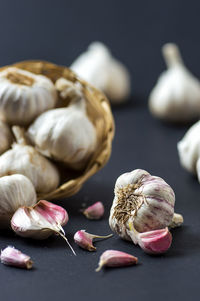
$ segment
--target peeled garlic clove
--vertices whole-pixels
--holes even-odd
[[[187,69],[184,65],[178,47],[174,44],[166,44],[162,47],[164,59],[167,65],[168,69],[160,76],[156,85],[152,91],[149,98],[149,106],[151,113],[157,117],[171,121],[184,122],[190,121],[199,118],[200,114],[200,84],[199,80],[192,75]]]
[[[172,220],[174,212],[175,196],[172,189],[162,178],[150,175],[147,171],[141,169],[137,169],[131,172],[122,174],[117,180],[115,186],[115,197],[111,208],[109,222],[111,229],[124,239],[131,240],[131,236],[127,233],[130,229],[130,224],[139,232],[145,232],[164,228],[169,226]]]
[[[89,251],[95,251],[96,249],[93,244],[93,239],[98,238],[102,239],[106,239],[112,236],[112,233],[111,235],[103,236],[95,235],[88,233],[84,230],[80,230],[75,233],[74,238],[75,243],[79,245],[80,247]]]
[[[130,94],[130,76],[128,71],[126,67],[120,62],[114,58],[109,50],[103,43],[98,42],[94,42],[88,46],[88,50],[79,56],[72,64],[70,68],[82,78],[104,92],[114,105],[126,101]]]
[[[9,246],[3,250],[1,250],[1,254],[0,259],[1,257],[1,263],[8,265],[22,268],[31,269],[33,264],[33,263],[28,255],[24,254],[20,251],[14,248],[14,247]]]
[[[21,206],[31,206],[35,204],[37,200],[36,193],[33,185],[30,180],[26,177],[22,175],[18,174],[14,174],[16,175],[5,176],[1,178],[0,179],[0,227],[2,228],[7,227],[10,225],[10,221],[12,216],[17,209]]]
[[[178,142],[177,147],[181,165],[188,171],[194,174],[198,173],[197,172],[197,162],[200,157],[200,121],[199,121],[193,125],[187,132],[184,136],[181,141]]]
[[[40,115],[28,129],[28,137],[41,153],[50,158],[63,162],[68,166],[74,169],[80,169],[84,168],[87,162],[94,151],[96,146],[97,138],[96,130],[94,126],[87,116],[85,104],[85,100],[81,98],[81,100],[70,105],[69,107],[50,110]]]
[[[95,203],[84,210],[83,213],[88,219],[95,219],[95,220],[99,219],[103,216],[104,212],[104,206],[102,202],[97,202]]]
[[[110,267],[120,267],[133,265],[137,264],[138,260],[138,258],[127,253],[115,250],[107,250],[101,255],[98,268],[96,270],[97,272],[101,270],[103,266]]]
[[[4,153],[8,148],[9,150],[12,140],[12,135],[10,129],[6,123],[2,121],[0,121],[0,154]]]
[[[62,226],[66,224],[69,218],[67,213],[65,209],[60,206],[54,204],[41,199],[35,206],[29,207],[22,207],[17,210],[13,216],[11,222],[11,226],[15,233],[23,237],[29,237],[34,239],[38,239],[40,240],[48,238],[51,234],[57,234],[61,236],[67,243],[71,249],[75,256],[76,255],[73,249],[65,236],[64,228],[63,230]]]
[[[43,112],[54,107],[56,103],[57,99],[57,94],[54,86],[50,79],[42,75],[37,75],[33,73],[13,67],[9,67],[0,72],[0,113],[8,124],[25,125],[29,124],[39,115]]]
[[[35,148],[31,146],[26,144],[24,137],[23,130],[16,126],[14,126],[13,131],[16,138],[17,142],[12,145],[12,149],[6,152],[0,156],[0,177],[11,174],[22,174],[30,179],[38,193],[47,193],[56,189],[59,184],[60,177],[57,168],[47,159],[40,154]]]

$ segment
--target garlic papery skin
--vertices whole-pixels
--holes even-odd
[[[57,100],[57,93],[55,88],[53,84],[50,79],[42,75],[37,75],[28,71],[13,67],[9,67],[0,72],[0,114],[2,115],[6,122],[12,125],[27,125],[31,123],[36,117],[46,110],[54,108]]]
[[[22,174],[30,179],[33,184],[35,188],[37,193],[41,194],[50,192],[54,190],[58,187],[60,179],[59,173],[56,167],[47,159],[38,152],[33,146],[27,145],[24,136],[23,130],[17,126],[13,126],[13,131],[16,138],[17,142],[12,145],[12,149],[6,152],[0,156],[0,177],[7,175],[14,174]]]
[[[11,226],[14,232],[20,236],[25,237],[42,240],[47,238],[53,234],[57,234],[61,236],[67,243],[71,249],[75,256],[76,255],[73,249],[69,243],[65,235],[64,229],[61,227],[67,223],[69,218],[66,210],[60,206],[54,204],[44,200],[41,200],[35,205],[31,207],[20,207],[15,213],[12,218],[11,222]]]
[[[183,224],[184,220],[182,215],[180,214],[174,213],[173,217],[169,226],[170,228],[174,228],[179,227]]]
[[[80,246],[80,247],[89,251],[96,251],[96,247],[93,244],[93,239],[99,238],[100,239],[105,239],[109,238],[113,236],[113,234],[112,234],[105,236],[101,236],[88,233],[84,230],[80,230],[75,233],[74,238],[75,243]]]
[[[15,248],[11,246],[7,246],[4,250],[1,250],[1,256],[0,254],[1,262],[3,264],[17,267],[21,268],[30,269],[32,268],[33,263],[28,255],[25,254]]]
[[[0,154],[4,153],[6,150],[10,148],[12,141],[12,135],[9,127],[5,122],[1,121],[0,122]]]
[[[10,221],[15,211],[21,206],[30,206],[35,204],[37,200],[36,193],[33,185],[29,179],[23,175],[17,174],[13,175],[7,176],[0,178],[0,227],[3,228],[7,227],[10,225]]]
[[[68,108],[60,108],[48,111],[40,115],[28,129],[28,137],[41,153],[50,158],[54,158],[56,160],[64,162],[68,167],[79,170],[84,168],[95,149],[97,141],[97,134],[94,126],[87,116],[86,111],[85,99],[80,99],[80,101],[73,103]]]
[[[162,178],[150,175],[147,171],[140,169],[133,170],[135,171],[122,174],[117,180],[115,186],[115,196],[110,213],[109,222],[111,229],[117,233],[123,239],[131,240],[130,236],[128,232],[130,229],[130,225],[139,232],[145,232],[153,230],[162,229],[169,226],[173,217],[174,212],[175,196],[172,189]]]
[[[102,202],[97,202],[95,203],[84,210],[83,213],[87,218],[93,220],[97,220],[101,218],[104,214],[104,206]]]
[[[198,173],[197,172],[197,162],[200,157],[200,121],[198,121],[190,128],[184,136],[181,141],[179,141],[177,145],[180,162],[183,167],[188,171],[194,174]]]
[[[68,97],[71,101],[75,102],[83,98],[83,94],[81,90],[81,86],[77,83],[74,83],[66,79],[61,77],[55,82],[55,86],[56,88],[60,93],[61,98],[63,98],[64,99]]]
[[[168,44],[164,45],[162,50],[163,52],[164,59],[167,65],[168,69],[162,73],[158,80],[156,85],[153,89],[150,95],[149,100],[149,107],[152,114],[159,118],[175,122],[187,122],[199,118],[200,114],[200,84],[199,80],[192,75],[187,69],[184,65],[178,47],[174,44]]]
[[[128,234],[134,243],[134,244],[138,244],[143,250],[145,253],[152,254],[161,254],[167,252],[167,251],[170,247],[172,242],[172,236],[167,227],[164,229],[155,230],[141,233],[137,232],[132,226],[132,223],[130,226],[130,230],[127,231]]]
[[[94,42],[89,45],[88,50],[79,56],[72,64],[70,68],[82,78],[96,87],[102,91],[106,94],[113,104],[118,104],[126,101],[130,95],[130,76],[128,71],[126,67],[120,62],[113,57],[110,51],[103,43],[98,42]]]
[[[100,257],[98,267],[96,270],[96,272],[100,271],[104,266],[109,267],[118,267],[129,266],[137,264],[138,260],[138,258],[127,253],[115,250],[106,250]]]

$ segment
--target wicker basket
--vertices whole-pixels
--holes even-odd
[[[61,173],[62,184],[55,190],[47,194],[42,195],[38,195],[38,199],[44,199],[49,200],[64,197],[68,197],[78,192],[81,188],[85,181],[103,167],[109,159],[111,152],[112,141],[114,134],[114,122],[109,103],[104,94],[86,82],[80,79],[68,68],[43,61],[25,61],[14,64],[13,66],[38,74],[42,74],[51,79],[54,83],[58,78],[63,77],[73,82],[77,81],[82,84],[84,94],[87,101],[87,112],[90,119],[96,127],[98,138],[98,143],[95,151],[91,159],[84,170],[80,172],[75,172],[62,167],[59,163],[56,163]],[[68,105],[69,100],[63,100],[59,97],[58,107],[64,107]],[[8,66],[0,68],[1,71]]]

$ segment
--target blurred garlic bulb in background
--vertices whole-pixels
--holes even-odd
[[[60,108],[48,111],[40,115],[28,129],[28,137],[41,153],[50,158],[66,163],[66,165],[74,169],[80,169],[84,168],[88,160],[95,149],[97,138],[96,130],[94,126],[87,116],[85,99],[80,97],[80,91],[74,86],[74,93],[76,89],[78,93],[74,95],[72,103],[66,108]],[[66,87],[67,91],[71,91],[71,87]]]
[[[17,174],[13,175],[7,176],[0,178],[0,227],[8,227],[10,223],[12,216],[19,207],[24,206],[30,206],[35,204],[37,200],[36,195],[36,193],[33,185],[29,179],[23,175]]]
[[[197,174],[200,183],[200,121],[196,123],[190,128],[182,139],[182,140],[178,142],[177,147],[181,165],[188,171],[194,174],[198,173]]]
[[[50,79],[42,75],[37,75],[28,71],[23,70],[13,67],[9,67],[0,72],[0,113],[3,119],[10,124],[15,125],[27,125],[31,123],[35,118],[43,112],[54,107],[56,103],[57,99],[57,94],[54,86]]]
[[[194,77],[184,65],[178,47],[174,44],[165,44],[162,49],[163,55],[168,69],[162,73],[158,80],[156,85],[152,91],[149,98],[149,107],[152,114],[159,118],[164,119],[171,121],[178,122],[185,122],[190,121],[196,119],[200,116],[200,83],[198,79]]]
[[[5,122],[1,121],[0,122],[0,154],[1,154],[7,150],[8,149],[9,149],[12,142],[12,135],[9,127]]]
[[[36,150],[31,146],[26,144],[24,136],[23,130],[17,126],[13,126],[13,131],[16,138],[17,142],[12,145],[12,149],[6,152],[0,156],[0,177],[12,174],[22,174],[31,180],[35,188],[38,193],[47,193],[56,189],[59,184],[59,175],[58,171],[54,165],[50,161],[44,157]]]
[[[128,71],[126,67],[120,62],[114,58],[109,50],[103,43],[98,42],[94,42],[89,45],[88,50],[80,55],[72,64],[70,68],[82,78],[91,84],[105,93],[109,99],[113,104],[118,104],[123,102],[127,100],[130,95],[130,76]]]

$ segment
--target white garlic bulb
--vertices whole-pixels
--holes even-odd
[[[40,154],[33,146],[27,145],[24,136],[23,130],[18,127],[19,126],[14,126],[13,129],[14,134],[17,140],[17,143],[14,143],[11,150],[9,150],[0,156],[0,177],[7,175],[14,174],[22,174],[31,180],[37,192],[41,194],[43,193],[47,193],[56,189],[59,184],[59,174],[57,168],[47,159]]]
[[[30,72],[13,67],[9,67],[0,72],[0,113],[6,122],[10,124],[17,125],[25,125],[29,124],[39,115],[43,112],[54,107],[56,103],[57,98],[57,94],[54,86],[50,79],[42,75],[37,75]]]
[[[126,67],[120,62],[114,58],[107,47],[103,43],[97,42],[93,42],[88,48],[88,50],[79,56],[72,64],[70,68],[82,78],[104,92],[106,94],[113,104],[117,104],[126,101],[130,94],[130,76],[128,71]]]
[[[181,141],[179,141],[177,145],[178,151],[179,156],[181,164],[186,170],[194,174],[198,173],[197,174],[200,183],[200,121],[199,121],[193,125],[187,132]]]
[[[60,108],[48,111],[40,115],[28,129],[28,137],[41,153],[50,158],[54,158],[56,160],[64,162],[68,166],[75,169],[82,169],[95,149],[97,138],[96,130],[94,126],[87,116],[86,111],[85,99],[81,99],[66,108]]]
[[[33,185],[29,179],[23,175],[18,174],[7,176],[0,178],[0,227],[7,227],[10,223],[11,218],[14,213],[19,207],[24,206],[30,206],[35,204],[37,200],[36,195],[36,193]]]
[[[0,122],[0,154],[4,153],[7,149],[9,149],[12,142],[12,135],[9,127],[5,122],[1,121]]]
[[[153,230],[162,229],[169,226],[172,220],[174,212],[175,196],[172,189],[162,178],[150,175],[147,171],[141,169],[137,169],[131,172],[122,174],[117,180],[115,186],[115,197],[111,208],[109,222],[111,229],[117,233],[121,237],[130,241],[130,234],[133,228],[140,232],[144,232]]]
[[[150,95],[149,102],[149,107],[152,114],[159,118],[177,122],[185,122],[199,118],[200,114],[200,83],[198,79],[194,77],[184,65],[178,47],[174,44],[167,44],[163,46],[163,55],[168,68],[159,78],[156,85],[153,89]]]

